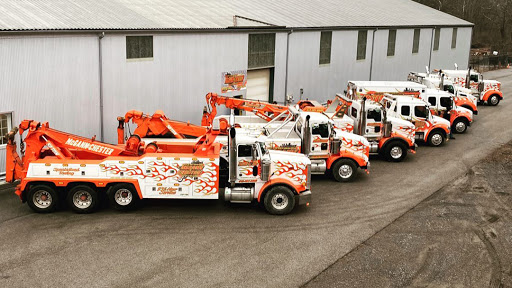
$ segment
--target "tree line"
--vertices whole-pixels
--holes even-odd
[[[417,2],[473,23],[474,25],[472,44],[472,48],[485,48],[489,47],[493,50],[499,51],[501,53],[512,51],[512,0],[413,0]]]

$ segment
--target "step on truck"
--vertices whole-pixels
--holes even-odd
[[[426,73],[410,72],[407,79],[409,81],[415,82],[427,86],[427,89],[432,89],[436,90],[445,91],[453,95],[454,95],[454,101],[457,106],[465,108],[471,110],[474,115],[478,115],[478,106],[479,97],[478,93],[475,95],[473,95],[473,90],[453,84],[453,82],[445,78],[444,75]]]
[[[458,70],[456,65],[456,70],[433,70],[439,74],[444,74],[446,79],[450,80],[456,85],[467,88],[472,90],[474,94],[472,95],[478,96],[479,103],[485,103],[491,106],[495,106],[499,104],[499,102],[503,100],[503,94],[501,90],[501,82],[493,80],[484,79],[482,74],[473,69],[472,70],[470,66],[468,70]]]
[[[394,97],[405,94],[403,92],[415,92],[426,93],[426,86],[424,85],[408,81],[349,81],[347,91],[350,91],[351,99],[356,99],[366,97],[383,104],[389,116],[403,119],[409,121],[415,125],[415,135],[416,139],[435,147],[440,146],[446,142],[451,136],[451,130],[450,121],[434,115],[430,111],[429,103],[414,97]],[[387,100],[383,103],[384,94],[388,94]]]
[[[54,211],[61,200],[65,199],[73,211],[80,213],[92,213],[101,201],[100,193],[105,193],[112,206],[119,210],[130,210],[136,207],[139,201],[146,198],[161,199],[221,199],[220,187],[225,186],[223,200],[235,203],[249,203],[255,201],[261,203],[270,214],[288,214],[296,205],[309,204],[311,200],[310,182],[311,164],[310,160],[302,154],[270,151],[266,151],[260,143],[249,137],[238,137],[236,129],[229,129],[228,152],[229,165],[224,176],[219,168],[221,144],[214,141],[217,135],[209,131],[195,142],[171,141],[164,143],[153,142],[149,144],[133,141],[124,145],[113,145],[59,131],[51,128],[47,122],[43,123],[25,119],[20,125],[8,133],[6,175],[7,182],[21,181],[14,192],[35,211],[43,213]],[[19,132],[20,138],[27,132],[20,145],[21,157],[17,151],[15,136]]]
[[[353,180],[356,175],[358,168],[369,173],[369,144],[364,137],[343,131],[335,127],[335,122],[322,113],[314,112],[306,112],[296,107],[290,106],[274,117],[269,121],[264,120],[257,116],[244,115],[240,116],[235,116],[234,121],[235,125],[244,129],[246,135],[254,136],[266,143],[267,149],[289,151],[299,153],[303,153],[311,159],[311,174],[326,174],[332,176],[336,181],[345,182]],[[205,112],[206,118],[210,120],[213,129],[226,129],[229,116],[225,115],[216,116],[217,106],[224,105],[228,108],[232,109],[236,108],[256,114],[261,113],[255,105],[231,105],[233,98],[210,93],[206,97],[210,112]],[[264,107],[271,107],[276,104],[264,103]],[[250,102],[253,100],[235,99]],[[351,124],[354,121],[350,119]]]
[[[415,126],[408,121],[394,117],[388,116],[385,107],[381,104],[365,97],[356,97],[351,94],[353,90],[347,90],[348,95],[338,94],[336,98],[348,107],[347,113],[351,118],[355,120],[354,133],[358,134],[364,137],[369,141],[370,149],[370,154],[376,154],[391,162],[399,162],[405,159],[409,151],[414,154],[416,149],[415,138]]]

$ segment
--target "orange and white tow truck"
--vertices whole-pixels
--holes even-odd
[[[223,129],[227,124],[229,115],[216,116],[218,105],[224,105],[228,108],[232,109],[236,108],[245,111],[252,112],[258,116],[236,116],[234,122],[237,127],[244,128],[245,134],[255,137],[266,143],[268,149],[305,153],[312,161],[312,174],[322,174],[327,173],[340,182],[351,181],[355,176],[358,168],[369,172],[369,144],[364,137],[336,128],[334,121],[322,113],[314,112],[306,112],[293,106],[287,107],[279,105],[250,100],[233,98],[210,93],[206,97],[209,108],[204,114],[204,119],[209,119],[204,123],[210,123],[214,129]],[[259,116],[266,113],[259,107],[272,111],[278,111],[270,115],[273,117],[268,121]],[[237,106],[232,105],[236,100]]]
[[[266,151],[263,145],[253,138],[245,136],[237,137],[237,129],[231,128],[229,132],[228,151],[229,167],[226,171],[227,176],[223,177],[219,168],[221,144],[215,141],[218,134],[210,130],[196,141],[167,141],[163,143],[155,141],[147,145],[135,138],[123,145],[113,145],[59,131],[51,128],[47,122],[42,123],[31,120],[25,120],[8,134],[6,174],[6,181],[11,182],[19,180],[15,193],[36,212],[53,212],[61,199],[66,199],[70,207],[79,214],[93,212],[101,200],[100,193],[106,193],[111,205],[118,210],[128,210],[136,207],[138,201],[145,198],[166,199],[220,199],[221,180],[225,179],[224,200],[239,203],[248,203],[255,201],[261,203],[270,214],[288,214],[296,205],[303,204],[309,205],[311,198],[310,185],[311,161],[304,155],[293,153]],[[20,142],[21,158],[18,153],[15,137],[19,130],[20,139],[27,132],[24,140]]]
[[[414,97],[398,97],[394,94],[400,95],[406,92],[419,91],[421,93],[426,93],[426,86],[416,83],[408,81],[349,81],[347,92],[350,91],[353,99],[369,98],[376,102],[382,103],[385,94],[387,94],[385,106],[388,116],[399,118],[412,122],[415,126],[415,136],[417,140],[420,140],[432,146],[440,146],[446,142],[451,136],[451,130],[450,121],[434,115],[430,111],[429,103]]]

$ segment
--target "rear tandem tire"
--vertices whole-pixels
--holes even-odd
[[[356,174],[357,166],[352,160],[348,159],[340,159],[333,164],[330,170],[330,172],[332,176],[336,181],[341,182],[349,182],[353,180]]]
[[[97,191],[90,187],[85,185],[79,185],[72,188],[69,192],[67,198],[68,204],[74,212],[82,214],[91,213],[95,210],[99,203],[99,197]]]
[[[59,200],[59,196],[56,190],[50,186],[43,184],[39,185],[36,185],[30,188],[27,195],[27,203],[30,208],[34,211],[38,213],[49,213],[54,211],[58,205]]]
[[[269,214],[276,215],[284,215],[288,214],[292,211],[295,206],[295,198],[293,192],[288,188],[284,186],[274,186],[267,192],[264,198],[264,206],[266,210]]]
[[[115,209],[119,211],[129,211],[135,209],[138,205],[139,200],[140,200],[137,192],[133,185],[125,183],[121,183],[113,185],[108,191],[107,196],[111,206]]]
[[[400,162],[404,160],[407,155],[407,148],[405,144],[399,141],[393,141],[385,146],[384,152],[384,156],[387,161],[392,162]]]

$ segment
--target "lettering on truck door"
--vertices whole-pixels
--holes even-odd
[[[238,183],[254,183],[257,181],[258,177],[257,173],[253,173],[258,170],[258,164],[259,166],[257,155],[255,154],[256,152],[252,145],[244,145],[242,144],[237,146],[237,161],[238,167],[237,165]]]

